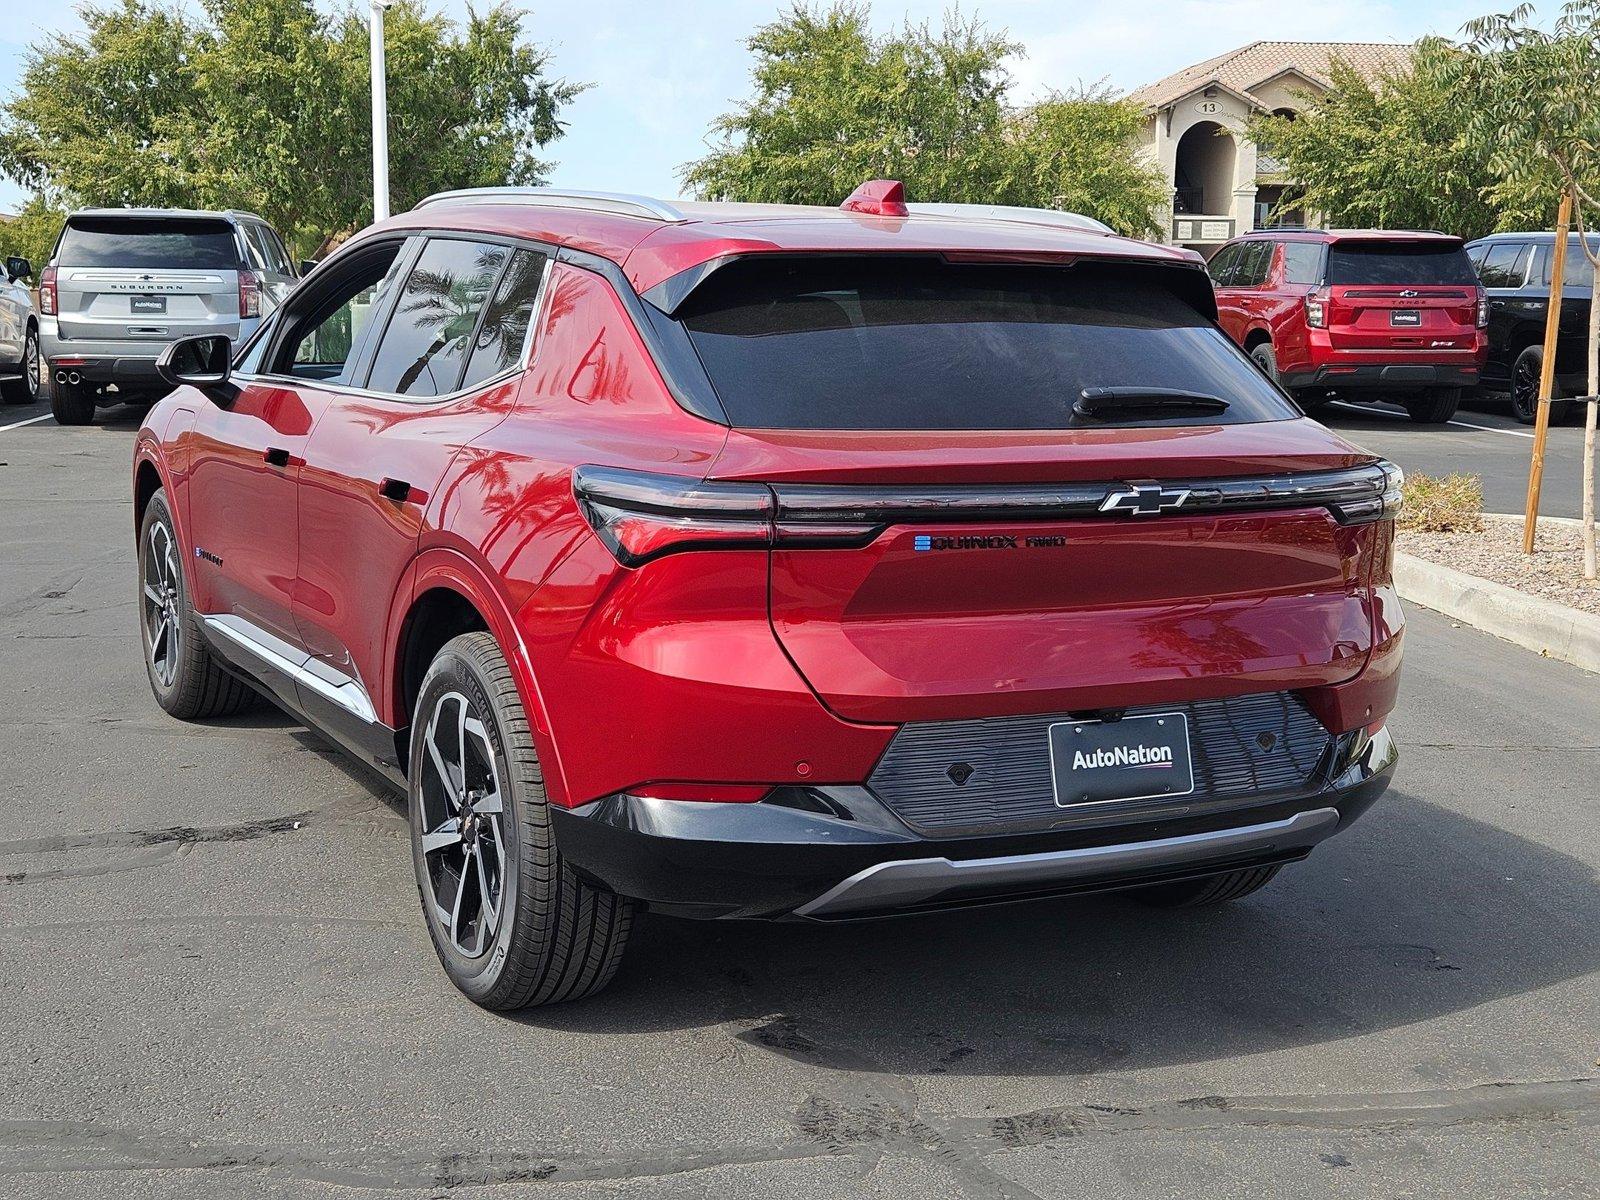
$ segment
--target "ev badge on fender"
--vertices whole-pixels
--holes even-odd
[[[1189,499],[1190,490],[1182,488],[1165,488],[1153,481],[1130,481],[1124,490],[1110,492],[1098,508],[1102,512],[1142,516],[1157,515],[1163,511],[1180,507]]]

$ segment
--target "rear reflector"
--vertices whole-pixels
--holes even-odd
[[[1119,481],[1057,485],[916,487],[811,485],[713,481],[587,465],[573,472],[574,493],[581,513],[621,564],[634,568],[666,554],[692,550],[863,546],[892,524],[928,525],[978,521],[1055,521],[1073,519],[1159,519],[1262,510],[1324,508],[1341,524],[1359,524],[1389,518],[1399,509],[1402,472],[1383,461],[1347,469],[1263,476],[1133,482]],[[1154,508],[1139,501],[1152,487],[1161,496]]]
[[[761,784],[755,785],[748,784],[663,782],[639,785],[627,790],[631,795],[664,800],[733,803],[752,803],[762,800],[772,789],[772,785]]]

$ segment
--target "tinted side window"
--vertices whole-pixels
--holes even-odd
[[[1285,284],[1315,285],[1320,282],[1322,250],[1320,244],[1311,242],[1287,242],[1284,247],[1285,262],[1284,279]]]
[[[533,311],[547,264],[547,256],[534,251],[518,250],[512,257],[485,312],[483,321],[476,335],[461,386],[469,387],[510,369],[521,362],[525,352]]]
[[[366,386],[372,390],[410,396],[445,395],[457,389],[485,304],[512,252],[507,246],[436,237],[428,242],[399,295],[392,317],[378,345]]]
[[[1207,267],[1216,287],[1231,286],[1231,274],[1243,247],[1236,243],[1225,246],[1214,255]]]
[[[1593,283],[1594,268],[1585,255],[1575,236],[1569,239],[1563,274],[1563,287],[1589,288]],[[1541,247],[1542,264],[1541,273],[1543,286],[1548,287],[1552,281],[1554,243]],[[1591,245],[1600,251],[1600,246],[1591,240]]]
[[[1248,244],[1244,247],[1240,263],[1236,271],[1232,286],[1243,287],[1260,287],[1265,283],[1270,270],[1275,245],[1272,241],[1260,240]]]
[[[372,314],[381,308],[380,298],[395,286],[401,246],[397,243],[364,256],[359,267],[349,274],[341,272],[336,278],[310,292],[295,294],[284,319],[290,324],[283,343],[276,355],[270,372],[338,384],[350,384],[355,350]]]
[[[1531,248],[1527,243],[1506,243],[1492,244],[1478,271],[1484,287],[1507,288],[1521,287],[1524,278],[1528,254]]]

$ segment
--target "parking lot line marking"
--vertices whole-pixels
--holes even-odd
[[[1477,430],[1493,432],[1514,436],[1532,439],[1535,435],[1531,433],[1515,430],[1511,430],[1498,427],[1485,426],[1457,420],[1451,420],[1446,424]]]
[[[1331,406],[1341,410],[1370,417],[1381,415],[1394,418],[1398,426],[1404,419],[1404,414],[1383,409],[1378,409],[1365,405],[1356,405],[1341,401],[1333,401]],[[1489,426],[1453,419],[1446,424],[1470,429],[1497,433],[1525,438],[1533,438],[1535,434],[1493,426]]]
[[[53,414],[47,413],[0,427],[0,432],[12,430],[43,421],[50,418]]]

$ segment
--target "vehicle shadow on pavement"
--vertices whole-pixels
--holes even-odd
[[[1422,1022],[1587,975],[1600,969],[1600,897],[1594,869],[1575,858],[1395,790],[1366,819],[1246,901],[1216,909],[1170,912],[1147,908],[1128,898],[1103,896],[828,927],[806,924],[709,924],[650,917],[640,922],[620,975],[608,991],[581,1004],[526,1011],[513,1019],[572,1032],[629,1033],[731,1025],[740,1041],[786,1057],[830,1068],[909,1074],[1084,1074],[1206,1061],[1344,1039]]]

